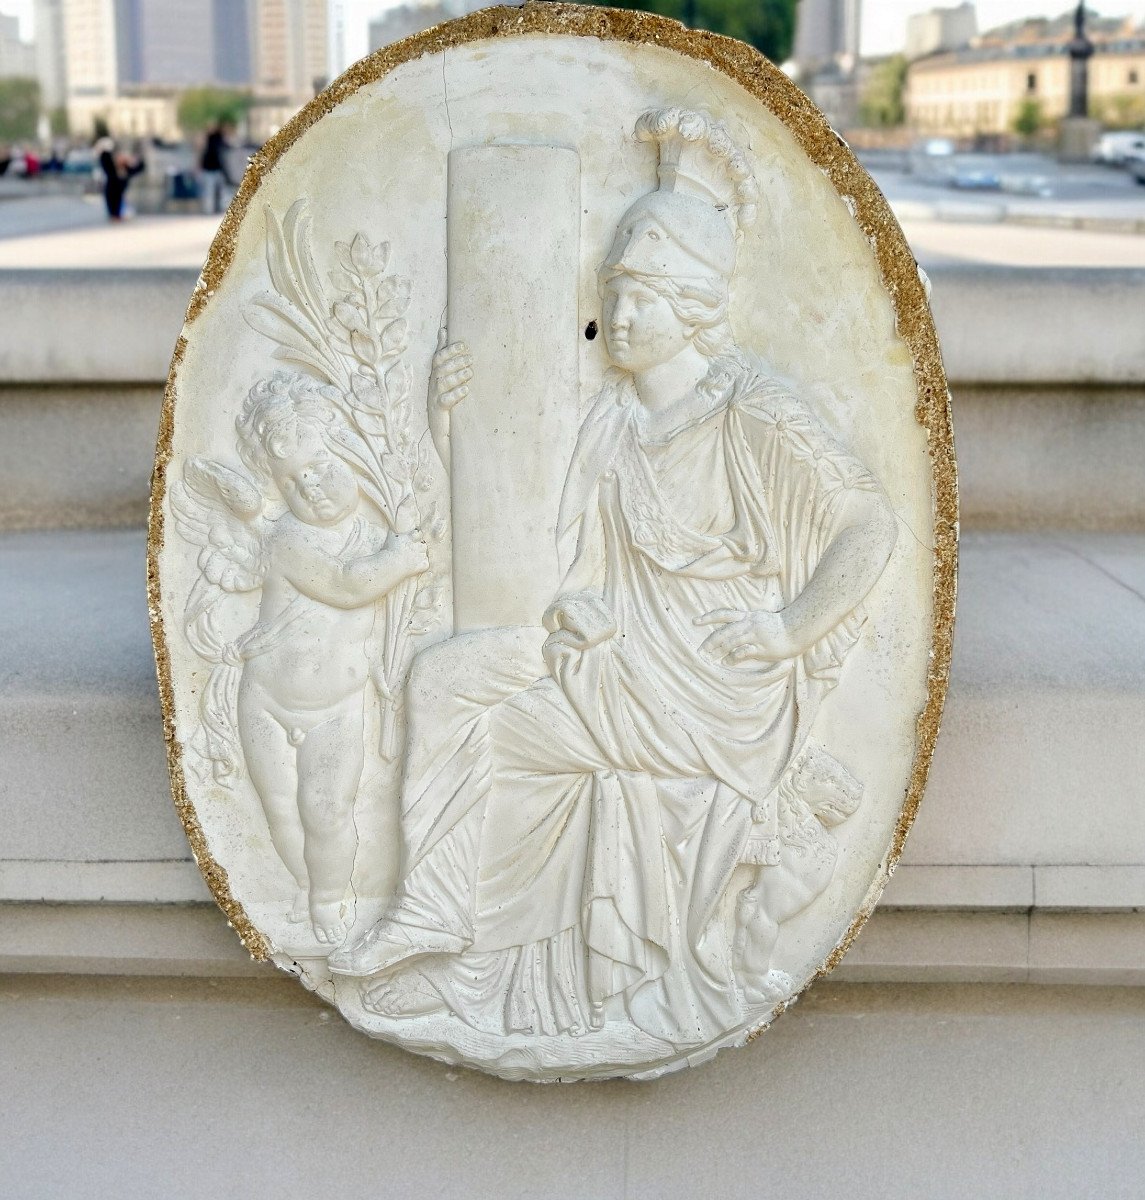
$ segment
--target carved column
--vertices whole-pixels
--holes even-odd
[[[467,342],[473,357],[474,376],[469,397],[453,411],[451,436],[454,615],[456,632],[507,625],[537,625],[559,582],[555,530],[560,494],[578,428],[580,162],[575,150],[539,145],[493,145],[455,149],[448,157],[448,339]]]

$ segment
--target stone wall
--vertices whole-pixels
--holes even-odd
[[[169,801],[146,617],[143,519],[162,381],[194,272],[10,272],[3,277],[5,331],[0,346],[0,979],[0,1061],[10,1082],[0,1092],[0,1196],[259,1196],[351,1187],[368,1195],[497,1197],[720,1196],[1127,1196],[1140,1194],[1145,1097],[1145,739],[1145,272],[957,268],[934,273],[934,303],[951,375],[963,492],[963,552],[954,676],[928,797],[883,904],[839,969],[752,1048],[662,1083],[537,1088],[460,1073],[357,1036],[292,982],[250,962],[206,896]]]

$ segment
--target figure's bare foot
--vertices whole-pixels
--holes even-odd
[[[303,887],[299,887],[295,894],[294,900],[287,920],[292,924],[300,924],[310,919],[310,913],[307,890]]]
[[[408,970],[365,987],[363,994],[363,1005],[369,1012],[388,1017],[412,1017],[430,1014],[443,1008],[443,1004],[438,994],[433,991],[420,973]]]
[[[335,947],[340,946],[345,939],[351,923],[348,917],[345,904],[341,900],[333,901],[311,897],[309,904],[309,913],[315,937],[320,944]]]
[[[439,932],[420,930],[415,933],[392,921],[384,920],[350,945],[343,947],[329,958],[329,968],[336,973],[362,977],[388,970],[403,962],[408,962],[431,955],[455,953],[465,949],[466,943],[456,936]]]

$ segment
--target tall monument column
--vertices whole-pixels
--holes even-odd
[[[1074,15],[1075,33],[1068,45],[1070,60],[1070,100],[1068,116],[1061,123],[1059,146],[1059,157],[1063,162],[1088,162],[1101,131],[1101,123],[1090,118],[1088,108],[1088,63],[1095,49],[1085,30],[1086,13],[1084,0],[1080,0]]]

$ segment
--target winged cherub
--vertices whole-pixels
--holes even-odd
[[[239,455],[249,474],[206,459],[189,459],[171,494],[178,531],[200,546],[200,577],[190,595],[184,620],[194,650],[216,665],[202,699],[204,735],[216,779],[227,784],[244,765],[262,805],[275,848],[298,888],[292,919],[310,919],[317,942],[336,947],[353,921],[346,902],[357,845],[353,811],[364,760],[365,693],[371,677],[371,645],[377,605],[396,585],[429,569],[426,546],[417,531],[402,535],[387,529],[371,474],[369,449],[343,416],[337,391],[308,377],[279,373],[253,386],[236,423]],[[257,622],[230,642],[220,633],[218,605],[228,595],[261,590]],[[274,492],[285,506],[273,505]]]

